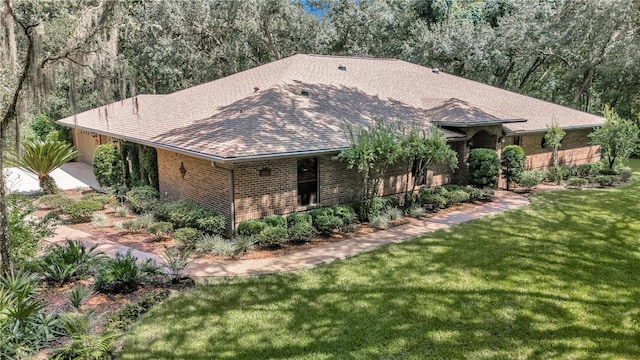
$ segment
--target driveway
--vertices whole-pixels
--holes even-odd
[[[52,172],[51,175],[60,189],[64,190],[80,188],[90,188],[102,190],[95,178],[91,165],[80,162],[68,162]],[[13,167],[5,169],[5,173],[7,176],[7,185],[10,192],[16,192],[28,194],[40,191],[38,177],[34,174],[26,171],[22,169]]]

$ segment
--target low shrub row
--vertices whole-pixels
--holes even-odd
[[[578,165],[562,165],[550,168],[545,171],[541,170],[524,171],[518,184],[529,190],[546,180],[558,184],[566,183],[568,187],[579,188],[592,184],[597,184],[603,187],[611,186],[617,182],[626,182],[630,180],[632,175],[631,169],[627,167],[619,167],[613,170],[605,167],[602,162],[595,162]]]
[[[94,212],[102,210],[106,204],[110,203],[110,196],[98,193],[90,193],[84,195],[82,199],[74,201],[60,194],[51,194],[43,195],[38,198],[38,202],[47,208],[56,212],[62,213],[68,216],[70,221],[74,223],[78,223],[91,221],[92,215]]]
[[[488,196],[481,190],[470,186],[450,185],[444,185],[446,186],[430,187],[423,187],[418,193],[416,203],[422,206],[428,211],[434,212],[457,204],[478,201],[486,198]]]

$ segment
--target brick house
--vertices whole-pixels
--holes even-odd
[[[480,147],[499,150],[507,144],[520,144],[526,151],[528,168],[545,168],[550,164],[551,152],[541,144],[547,127],[553,120],[568,132],[558,156],[562,163],[575,164],[598,160],[597,146],[590,146],[587,134],[605,120],[601,117],[451,75],[400,60],[307,55],[296,55],[204,84],[165,95],[139,95],[62,119],[58,123],[71,127],[76,148],[82,155],[79,160],[90,163],[97,144],[124,140],[153,147],[157,151],[159,190],[165,197],[193,199],[226,215],[232,227],[239,222],[272,214],[284,214],[314,207],[354,201],[360,194],[361,180],[355,170],[347,170],[345,164],[332,159],[340,150],[348,147],[347,123],[354,127],[363,126],[376,119],[417,123],[427,129],[436,124],[442,128],[451,146],[460,156],[460,169],[454,174],[427,174],[420,179],[429,185],[457,182],[464,183],[466,178],[465,159],[470,149]],[[385,194],[397,193],[406,179],[413,176],[401,165],[390,171],[382,186]]]

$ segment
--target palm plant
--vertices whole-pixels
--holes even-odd
[[[50,194],[54,193],[58,190],[55,181],[50,175],[51,172],[67,162],[76,158],[79,154],[77,151],[73,150],[72,146],[65,142],[48,140],[44,141],[38,140],[28,141],[23,143],[23,150],[19,161],[19,165],[30,172],[37,174],[41,188],[45,193]]]

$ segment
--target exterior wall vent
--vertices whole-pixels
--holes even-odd
[[[437,68],[436,68],[431,71],[435,74],[440,74],[440,70]]]
[[[338,69],[342,71],[346,71],[347,69],[346,65],[340,64],[338,67]]]
[[[309,96],[309,94],[308,90],[304,89],[302,90],[301,91],[301,95],[305,96]]]

